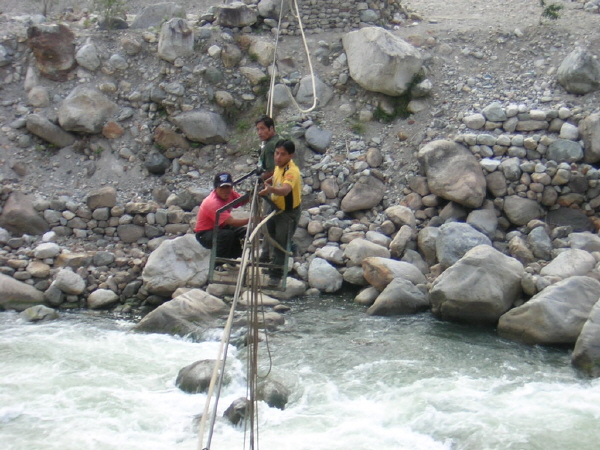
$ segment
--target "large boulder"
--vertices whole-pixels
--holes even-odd
[[[215,326],[216,322],[228,309],[227,305],[221,300],[199,289],[193,289],[161,305],[143,318],[132,330],[138,332],[157,333],[184,336],[189,335],[200,339],[206,329]]]
[[[183,7],[173,2],[165,2],[146,6],[136,17],[130,26],[130,28],[139,28],[144,29],[152,26],[157,28],[166,21],[170,20],[172,18],[177,17],[185,19],[186,17],[186,13]]]
[[[597,302],[600,296],[600,281],[584,276],[574,276],[561,281],[542,290],[523,305],[509,311],[500,318],[497,330],[501,337],[532,345],[571,345],[575,343],[593,307]]]
[[[593,54],[582,48],[578,48],[569,54],[563,61],[559,67],[557,73],[558,82],[570,93],[575,94],[587,94],[600,88],[600,64]]]
[[[524,272],[523,265],[515,259],[507,256],[490,246],[486,245],[480,245],[470,250],[457,262],[443,273],[434,281],[429,294],[429,298],[434,315],[444,320],[470,323],[495,325],[498,320],[521,296],[521,278]]]
[[[41,217],[37,213],[29,196],[18,191],[15,191],[11,193],[3,207],[0,216],[0,226],[15,235],[20,236],[24,234],[35,235],[40,235],[48,231],[49,227],[48,223]]]
[[[590,377],[600,377],[600,302],[596,302],[590,313],[588,318],[584,325],[576,342],[574,350],[572,354],[572,364]]]
[[[108,120],[118,109],[117,105],[100,92],[95,89],[82,86],[78,86],[68,95],[62,103],[58,111],[58,118],[60,126],[67,131],[73,131],[94,134],[100,133]]]
[[[486,192],[486,181],[481,166],[473,154],[465,147],[455,142],[444,140],[437,140],[429,143],[419,150],[418,157],[421,168],[426,176],[431,193],[473,209],[478,208],[482,205]]]
[[[40,305],[44,303],[43,293],[28,284],[16,280],[8,275],[0,274],[0,310],[9,310],[24,311],[33,306]]]
[[[491,246],[492,242],[486,235],[478,231],[467,223],[451,222],[441,226],[436,241],[436,256],[443,270],[454,264],[467,253],[471,249],[480,245],[486,245]]]
[[[160,246],[151,253],[142,273],[142,278],[145,286],[149,293],[164,296],[170,296],[178,287],[200,287],[207,283],[208,277],[210,252],[197,242],[193,234],[187,234],[184,236],[162,242]]]
[[[195,110],[184,112],[172,118],[173,123],[177,125],[189,140],[206,144],[218,144],[226,142],[228,138],[227,126],[224,120],[219,114],[205,110]]]
[[[393,279],[398,278],[407,280],[415,285],[424,284],[428,281],[421,271],[415,266],[409,263],[380,257],[369,257],[364,259],[362,265],[365,278],[370,285],[382,292]]]
[[[422,59],[418,50],[405,41],[382,28],[376,27],[367,27],[360,30],[351,32],[344,35],[342,41],[347,57],[350,75],[361,87],[369,91],[378,92],[391,96],[399,96],[405,93],[422,69]]]
[[[411,282],[405,279],[395,278],[386,286],[383,292],[377,296],[372,306],[368,307],[367,314],[372,315],[385,316],[414,314],[429,308],[429,301],[426,294]]]
[[[37,67],[42,75],[54,81],[66,81],[72,69],[76,66],[75,53],[75,36],[71,30],[64,24],[38,24],[30,27],[27,31],[27,44],[32,51],[35,58]]]
[[[194,35],[193,30],[185,19],[179,18],[173,18],[162,25],[159,37],[158,48],[158,56],[167,61],[172,62],[176,59],[191,56],[194,52]]]
[[[377,178],[369,175],[370,176],[361,176],[359,179],[342,200],[341,205],[341,209],[346,213],[362,210],[368,210],[379,204],[385,193],[385,186],[383,182]]]

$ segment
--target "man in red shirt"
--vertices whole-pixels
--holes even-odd
[[[215,176],[213,182],[214,189],[203,201],[198,212],[195,229],[196,238],[201,245],[208,249],[212,248],[214,228],[217,210],[240,197],[241,195],[233,189],[233,180],[231,174],[223,171]],[[230,210],[226,210],[221,213],[219,217],[219,228],[217,236],[217,245],[216,256],[226,258],[236,258],[242,255],[242,241],[245,237],[247,224],[250,219],[237,219],[232,216]]]

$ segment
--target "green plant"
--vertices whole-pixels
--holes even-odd
[[[99,13],[101,17],[103,17],[106,24],[106,29],[113,29],[113,22],[114,18],[125,13],[125,6],[123,0],[93,0],[93,4],[96,9]]]
[[[408,106],[412,98],[412,92],[416,85],[423,81],[423,73],[419,73],[413,77],[413,78],[402,95],[392,98],[390,102],[393,110],[389,113],[379,106],[378,105],[373,114],[374,119],[381,122],[388,123],[398,118],[407,119],[411,114]]]
[[[551,20],[557,20],[560,16],[560,12],[563,8],[563,6],[555,3],[550,4],[546,4],[546,0],[540,0],[540,4],[543,9],[541,15],[543,18],[547,18]]]
[[[358,135],[362,135],[365,133],[366,129],[364,124],[360,122],[354,122],[350,125],[350,129],[354,134]]]

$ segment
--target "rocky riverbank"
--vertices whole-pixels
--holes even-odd
[[[596,216],[600,205],[600,118],[597,101],[600,71],[592,50],[562,47],[543,61],[530,58],[519,65],[533,73],[510,67],[515,76],[502,78],[484,74],[450,82],[440,78],[451,63],[454,42],[411,35],[414,46],[366,23],[349,39],[316,42],[319,77],[315,83],[319,108],[313,113],[299,113],[292,108],[292,100],[308,106],[313,99],[311,78],[302,76],[293,44],[279,67],[280,83],[274,89],[280,133],[297,140],[304,182],[304,212],[295,240],[298,247],[286,293],[272,293],[282,299],[352,287],[369,314],[410,314],[430,308],[440,319],[497,325],[505,337],[529,343],[578,345],[574,361],[589,374],[596,374],[597,348],[594,324],[600,243]],[[207,285],[208,254],[190,235],[197,207],[208,191],[208,180],[214,171],[226,169],[242,175],[254,167],[252,127],[253,106],[264,98],[273,45],[270,37],[252,35],[252,30],[273,28],[266,17],[255,23],[225,23],[215,14],[183,14],[169,10],[173,20],[132,30],[143,14],[129,20],[132,27],[123,32],[93,32],[85,25],[95,18],[86,13],[71,13],[69,27],[39,25],[33,16],[8,21],[13,34],[2,42],[6,63],[0,70],[9,90],[3,100],[4,138],[14,153],[6,158],[2,181],[0,302],[5,310],[43,303],[56,308],[114,309],[143,315],[161,304],[139,326],[145,330],[196,333],[212,313],[219,315],[224,305],[212,296],[228,297],[227,287]],[[370,79],[356,50],[371,40],[384,40],[412,62],[410,72],[395,70],[384,86]],[[477,68],[505,53],[511,58],[525,33],[519,29],[500,35],[484,52],[465,45],[459,55]],[[421,82],[412,86],[412,100],[405,105],[414,116],[385,126],[375,121],[396,113],[396,100],[418,73]],[[39,48],[58,35],[68,58],[59,65],[38,55]],[[186,327],[147,328],[160,314],[171,315],[184,312]],[[466,94],[479,103],[462,108]],[[274,326],[283,319],[275,312],[268,322]],[[374,60],[379,57],[376,46],[367,53]],[[403,21],[417,20],[404,9]],[[230,124],[229,117],[244,117]]]

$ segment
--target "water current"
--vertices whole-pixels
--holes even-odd
[[[430,314],[388,318],[366,316],[363,309],[342,298],[320,298],[295,301],[285,326],[268,337],[273,369],[271,376],[287,385],[292,394],[285,411],[259,404],[260,448],[274,450],[521,449],[596,449],[600,440],[600,381],[581,378],[571,366],[569,350],[530,347],[499,339],[493,330],[474,328],[436,321]],[[174,385],[178,370],[194,361],[216,357],[218,342],[197,343],[168,335],[129,333],[133,322],[87,313],[63,313],[58,321],[36,324],[22,322],[14,312],[0,312],[0,448],[7,450],[113,450],[196,450],[198,441],[194,419],[204,408],[205,394],[184,394]],[[219,405],[220,412],[245,393],[245,352],[232,347],[229,354],[234,379],[223,391]],[[243,449],[243,429],[218,420],[214,434],[211,450]]]

